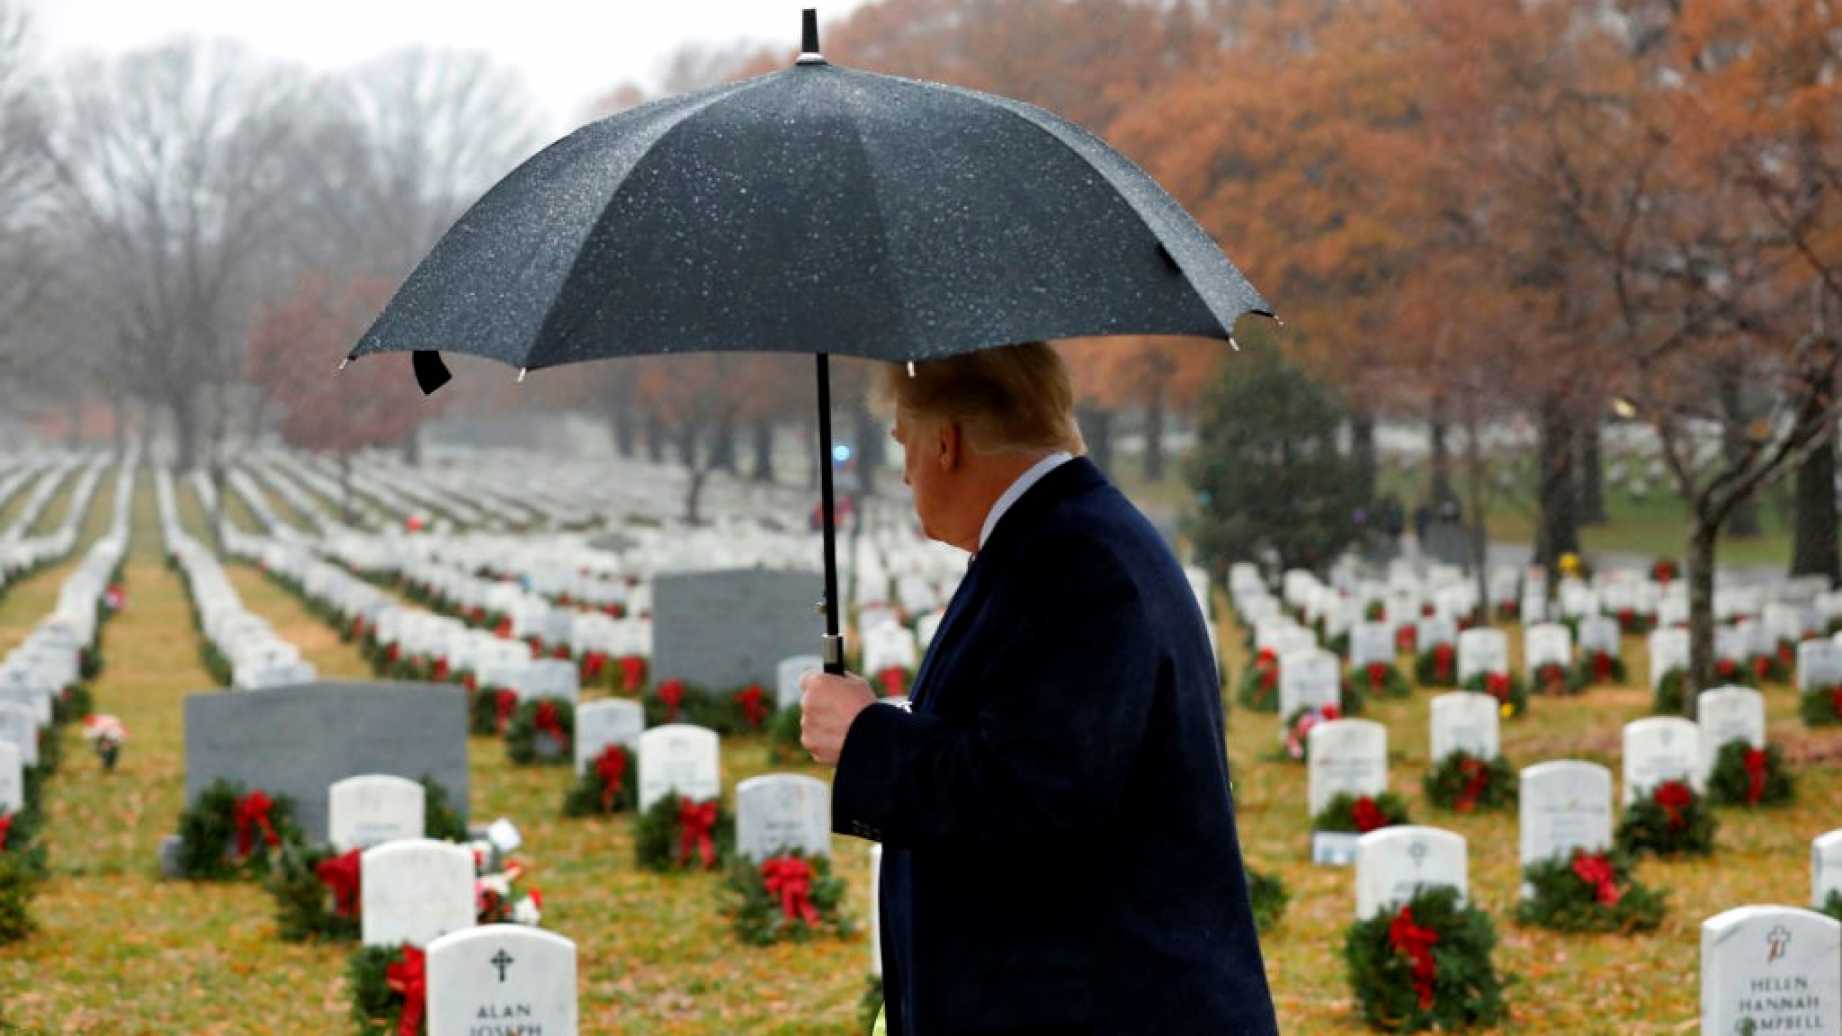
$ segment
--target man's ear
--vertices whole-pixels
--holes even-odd
[[[960,466],[963,460],[964,439],[961,427],[954,421],[943,421],[939,423],[937,435],[937,452],[936,461],[943,472],[952,472]]]

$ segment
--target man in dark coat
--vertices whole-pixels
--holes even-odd
[[[879,900],[887,1019],[890,1036],[1057,1033],[1267,1036],[1277,1031],[1250,905],[1231,799],[1217,668],[1203,617],[1184,574],[1153,526],[1080,453],[1068,373],[1052,348],[1032,343],[889,370],[885,385],[923,530],[974,555],[914,681],[909,709],[878,702],[862,679],[812,673],[803,678],[803,743],[817,760],[835,765],[833,827],[885,844]]]

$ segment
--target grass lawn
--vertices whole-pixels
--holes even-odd
[[[27,1032],[138,1034],[337,1033],[347,1031],[343,946],[283,943],[276,937],[269,896],[251,885],[168,882],[157,878],[154,848],[176,823],[183,790],[181,703],[189,693],[217,693],[200,667],[182,584],[162,563],[150,478],[141,478],[136,499],[125,611],[104,629],[105,670],[95,686],[99,709],[120,715],[131,733],[117,773],[106,775],[70,731],[63,769],[46,788],[53,875],[32,906],[41,931],[21,944],[0,948],[0,1019]],[[545,925],[578,943],[583,1030],[600,1033],[847,1033],[869,964],[865,937],[758,950],[738,945],[719,911],[719,880],[713,876],[663,877],[636,870],[628,820],[565,820],[558,814],[566,770],[511,766],[496,740],[476,738],[469,743],[474,818],[511,817],[525,833],[532,883],[544,891]],[[1754,816],[1723,810],[1719,853],[1709,861],[1641,864],[1640,879],[1671,890],[1671,912],[1662,930],[1645,936],[1563,936],[1519,929],[1507,919],[1518,880],[1514,815],[1442,816],[1426,807],[1417,780],[1427,763],[1427,695],[1375,705],[1370,714],[1390,725],[1392,786],[1413,805],[1415,820],[1456,829],[1469,840],[1472,896],[1498,921],[1497,968],[1511,977],[1509,1033],[1682,1033],[1696,1030],[1699,921],[1735,904],[1805,902],[1809,885],[1809,838],[1842,822],[1842,732],[1811,739],[1794,719],[1792,694],[1782,687],[1767,691],[1774,738],[1796,754],[1827,750],[1829,762],[1804,766],[1796,806]],[[1237,710],[1227,732],[1249,865],[1283,875],[1294,896],[1285,918],[1263,942],[1284,1032],[1360,1032],[1343,978],[1342,933],[1354,913],[1353,873],[1307,863],[1304,769],[1273,758],[1275,718]],[[1503,748],[1514,766],[1572,756],[1615,765],[1620,724],[1646,713],[1646,693],[1630,686],[1566,701],[1535,699],[1530,717],[1504,724]],[[365,677],[358,654],[252,566],[232,565],[231,578],[246,606],[265,617],[328,677]],[[50,609],[69,562],[22,581],[0,604],[0,640],[26,631]],[[839,836],[837,870],[850,881],[852,909],[864,918],[867,843]],[[769,769],[759,738],[734,738],[724,748],[726,784]],[[89,510],[88,535],[97,535],[111,503],[107,481]],[[195,535],[204,533],[196,499],[182,488],[178,502]],[[1242,664],[1238,630],[1223,624],[1231,677]],[[1641,641],[1629,640],[1625,656],[1636,681],[1645,673]]]

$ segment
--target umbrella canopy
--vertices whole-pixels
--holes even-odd
[[[412,274],[349,355],[414,349],[417,380],[431,393],[449,378],[437,351],[468,352],[529,370],[606,357],[700,351],[810,352],[817,355],[823,511],[827,669],[841,671],[833,529],[828,354],[910,362],[1033,340],[1135,333],[1189,334],[1230,340],[1238,317],[1271,309],[1204,230],[1147,174],[1090,133],[1033,105],[972,90],[834,67],[818,53],[816,13],[807,10],[801,57],[786,71],[646,105],[589,125],[548,147],[500,181],[456,223]]]
[[[835,67],[811,55],[785,71],[640,107],[588,125],[540,152],[491,189],[443,238],[352,351],[353,357],[388,349],[449,350],[479,355],[531,370],[611,356],[710,350],[838,353],[891,361],[920,360],[1021,341],[1125,333],[1173,333],[1228,338],[1238,317],[1270,308],[1203,229],[1149,176],[1092,134],[1039,108],[986,93]]]

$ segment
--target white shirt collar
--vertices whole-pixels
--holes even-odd
[[[981,528],[978,544],[981,550],[1004,513],[1037,482],[1055,468],[1073,459],[1072,454],[1066,451],[1058,451],[1043,458],[1022,473],[992,505]]]

